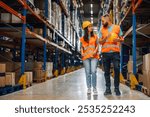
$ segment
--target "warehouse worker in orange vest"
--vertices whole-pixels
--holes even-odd
[[[110,72],[111,62],[113,63],[114,69],[114,90],[117,96],[120,96],[121,94],[119,89],[120,77],[120,47],[121,41],[122,43],[124,39],[122,37],[123,34],[121,30],[119,25],[116,25],[112,24],[110,17],[107,13],[106,15],[102,16],[101,20],[102,22],[102,27],[99,34],[100,39],[100,43],[102,46],[101,51],[102,55],[102,59],[104,68],[104,73],[106,85],[106,89],[104,93],[104,95],[111,95],[111,89]]]
[[[93,95],[98,95],[97,88],[96,89],[97,79],[96,73],[97,69],[97,65],[99,57],[98,50],[98,46],[99,44],[97,35],[94,34],[93,31],[92,23],[88,21],[84,21],[82,27],[84,31],[84,36],[80,38],[81,46],[81,53],[83,62],[85,69],[86,76],[86,80],[88,91],[87,89],[87,94],[91,94],[91,87],[93,87]]]

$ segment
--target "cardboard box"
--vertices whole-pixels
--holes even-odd
[[[11,23],[22,23],[22,20],[14,15],[12,13],[12,19]]]
[[[9,13],[1,13],[1,22],[7,23],[11,23],[11,21],[12,15]]]
[[[150,71],[150,53],[143,56],[143,70],[146,70]]]
[[[14,62],[6,62],[6,72],[13,72],[15,70],[15,66]]]
[[[6,72],[6,76],[5,83],[6,86],[14,86],[15,84],[15,72]]]
[[[41,70],[42,70],[43,64],[43,62],[34,62],[34,69]]]
[[[5,76],[1,76],[0,74],[0,88],[5,87]]]
[[[39,15],[40,13],[40,12],[39,8],[34,8],[34,12]]]
[[[35,28],[37,29],[34,29],[34,33],[39,34],[37,35],[42,35],[43,34],[43,30],[39,28]]]
[[[133,61],[128,61],[127,67],[128,71],[128,73],[133,73]]]
[[[26,78],[26,83],[27,85],[33,82],[33,73],[31,72],[25,72],[26,76],[27,80]]]
[[[0,63],[0,73],[5,73],[6,71],[6,64],[2,63]]]
[[[33,78],[36,79],[43,79],[45,75],[45,72],[42,70],[35,70],[34,73],[33,77],[34,76]]]
[[[150,89],[150,69],[149,71],[143,70],[143,84],[146,88]]]

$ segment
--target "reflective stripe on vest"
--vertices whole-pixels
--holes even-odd
[[[105,52],[111,52],[109,51],[119,52],[120,50],[120,44],[118,43],[109,42],[111,41],[107,39],[105,43],[102,44],[102,50],[101,48],[102,53]],[[101,31],[102,35],[102,38],[106,38],[109,33],[112,33],[110,34],[114,33],[118,35],[119,35],[119,31],[120,29],[117,25],[113,25],[112,29],[110,32],[109,30],[102,27]]]
[[[93,54],[93,51],[91,50],[88,51],[83,54],[84,57],[90,54]]]
[[[102,46],[103,49],[108,48],[116,48],[120,49],[119,45],[109,44],[105,45]]]
[[[95,49],[95,46],[94,45],[90,45],[85,47],[84,46],[84,50],[91,49]]]

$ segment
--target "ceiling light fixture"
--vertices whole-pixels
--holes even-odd
[[[93,8],[93,4],[91,4],[91,8]]]

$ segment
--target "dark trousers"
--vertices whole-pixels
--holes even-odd
[[[113,63],[114,69],[114,84],[115,88],[119,88],[120,76],[120,54],[117,52],[113,52],[111,53],[104,53],[102,54],[102,58],[103,62],[104,70],[105,73],[104,73],[106,84],[106,88],[109,89],[110,89],[111,86],[110,73],[111,61]]]

